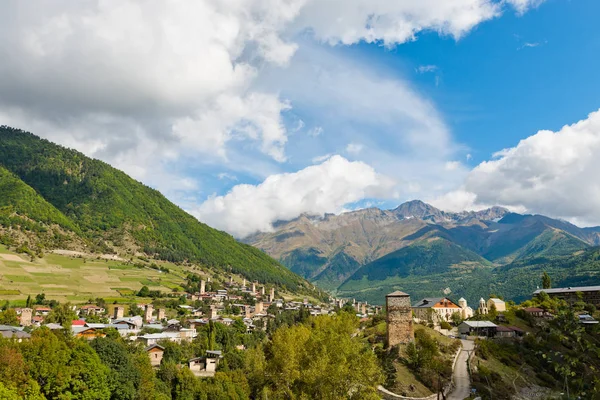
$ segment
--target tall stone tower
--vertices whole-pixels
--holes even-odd
[[[387,294],[386,299],[387,321],[387,337],[388,349],[399,344],[405,344],[411,342],[414,338],[413,326],[412,309],[409,294],[399,291]]]
[[[157,310],[157,320],[160,321],[164,320],[166,316],[166,310],[163,308],[161,308]]]
[[[144,321],[147,322],[147,323],[152,321],[153,309],[153,305],[149,304],[148,304],[145,306]]]
[[[201,280],[200,285],[200,295],[201,295],[205,294],[206,284],[207,283],[203,280]]]
[[[20,325],[24,327],[31,326],[32,324],[32,320],[33,310],[30,308],[23,308],[21,311],[20,321]]]
[[[113,315],[114,319],[122,319],[124,316],[124,307],[120,306],[115,306],[113,312],[114,310],[114,314]]]

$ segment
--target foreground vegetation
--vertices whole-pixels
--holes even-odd
[[[196,338],[191,342],[162,342],[165,349],[160,367],[153,369],[141,344],[121,338],[115,330],[107,329],[106,336],[89,341],[74,338],[64,330],[51,331],[45,327],[34,330],[31,339],[20,343],[4,339],[0,340],[0,399],[43,399],[209,399],[214,400],[241,399],[377,399],[376,388],[383,378],[377,359],[371,350],[358,338],[353,335],[358,326],[357,318],[352,314],[341,312],[333,316],[310,317],[304,310],[282,312],[262,331],[247,333],[245,325],[239,320],[230,326],[213,323],[200,327]],[[224,357],[214,378],[197,378],[186,366],[187,360],[196,356],[203,356],[207,349],[222,350]]]
[[[538,307],[553,315],[553,318],[535,318],[521,310],[516,310],[514,317],[523,322],[530,333],[521,340],[501,339],[478,341],[476,355],[473,364],[473,386],[484,399],[509,399],[516,395],[532,398],[548,398],[554,393],[563,393],[565,398],[600,399],[600,327],[596,325],[585,325],[580,323],[578,314],[583,313],[596,314],[595,307],[581,301],[570,304],[558,299],[553,299],[543,292],[541,295],[522,304],[527,307]]]

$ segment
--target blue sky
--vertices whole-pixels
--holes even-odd
[[[368,206],[393,207],[405,200],[420,198],[448,210],[474,209],[498,204],[524,212],[543,213],[586,225],[600,224],[600,188],[595,151],[600,151],[600,97],[600,58],[599,3],[589,0],[418,0],[399,3],[391,0],[300,0],[217,3],[205,0],[188,5],[162,0],[146,5],[124,0],[117,8],[98,2],[72,4],[51,0],[34,11],[13,0],[0,5],[0,56],[9,61],[0,67],[0,120],[103,159],[157,189],[202,220],[238,236],[271,228],[272,221],[297,217],[301,213],[321,214]]]

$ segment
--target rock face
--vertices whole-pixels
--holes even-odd
[[[414,338],[412,311],[410,296],[406,293],[399,291],[387,294],[386,299],[387,321],[387,338],[388,348],[401,344],[405,344],[411,342]]]

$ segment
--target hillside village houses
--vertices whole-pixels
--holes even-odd
[[[232,325],[239,319],[246,327],[248,333],[260,326],[264,327],[269,319],[274,319],[273,307],[279,310],[298,310],[302,307],[308,310],[311,315],[331,314],[335,312],[336,307],[350,305],[355,309],[357,316],[363,317],[380,312],[381,307],[354,300],[330,298],[329,304],[313,304],[306,298],[301,301],[287,301],[276,296],[275,288],[260,287],[256,282],[248,284],[245,280],[240,284],[231,277],[222,290],[206,291],[206,281],[201,280],[199,293],[186,293],[188,304],[179,304],[176,309],[167,310],[163,307],[156,307],[152,304],[135,304],[142,311],[142,315],[128,315],[128,307],[121,305],[99,306],[95,304],[88,304],[73,306],[73,311],[78,315],[78,319],[72,321],[70,330],[74,336],[89,340],[105,336],[107,328],[115,329],[123,338],[143,344],[153,365],[159,366],[164,348],[160,345],[166,341],[178,343],[185,341],[191,341],[197,336],[197,328],[210,322]],[[44,321],[52,311],[51,306],[37,305],[30,308],[15,308],[20,327],[0,326],[0,334],[5,337],[13,337],[19,340],[26,340],[31,336],[27,331],[42,326],[55,330],[65,329],[58,324]],[[221,357],[215,350],[189,362],[198,376],[210,376],[214,371]],[[239,316],[230,314],[234,308],[240,310]],[[198,301],[202,301],[203,307],[197,308],[190,304],[198,305]]]

